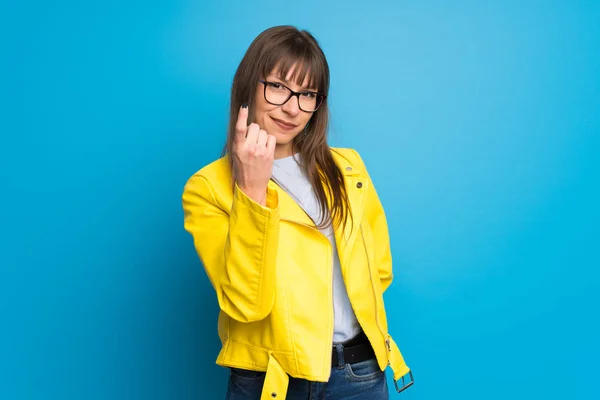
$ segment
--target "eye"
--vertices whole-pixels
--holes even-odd
[[[317,94],[313,92],[306,92],[302,93],[302,96],[307,98],[311,99],[315,98]]]
[[[276,89],[281,89],[282,87],[282,85],[278,83],[274,82],[269,82],[268,85]]]

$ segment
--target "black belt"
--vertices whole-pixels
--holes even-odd
[[[347,364],[351,364],[364,361],[375,358],[375,353],[366,335],[362,332],[346,342],[342,342],[343,347],[344,363]],[[338,366],[338,358],[335,346],[332,347],[332,366]]]

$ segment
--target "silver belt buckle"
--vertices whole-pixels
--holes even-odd
[[[399,388],[398,384],[396,379],[393,379],[394,384],[397,392],[400,393],[408,388],[414,384],[414,380],[413,376],[412,371],[409,371],[410,378],[410,382],[409,382],[405,384],[405,377],[406,375],[401,378],[402,386]]]

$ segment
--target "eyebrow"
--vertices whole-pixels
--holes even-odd
[[[272,76],[274,77],[272,79],[279,81],[278,83],[286,84],[284,85],[289,86],[289,82],[285,79],[280,78]],[[318,90],[314,88],[307,88],[301,87],[300,89],[301,93],[303,91],[318,92]],[[267,78],[267,79],[271,80],[268,78]]]

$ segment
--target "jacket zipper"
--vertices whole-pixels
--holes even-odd
[[[362,223],[360,226],[361,236],[366,253],[370,279],[371,280],[372,292],[374,301],[375,309],[375,314],[376,324],[385,341],[386,346],[389,352],[391,352],[391,346],[389,338],[387,334],[381,327],[379,321],[379,314],[377,305],[376,290],[373,277],[373,272],[371,266],[371,262],[368,250],[366,243]],[[390,365],[389,354],[386,354],[387,364]]]

